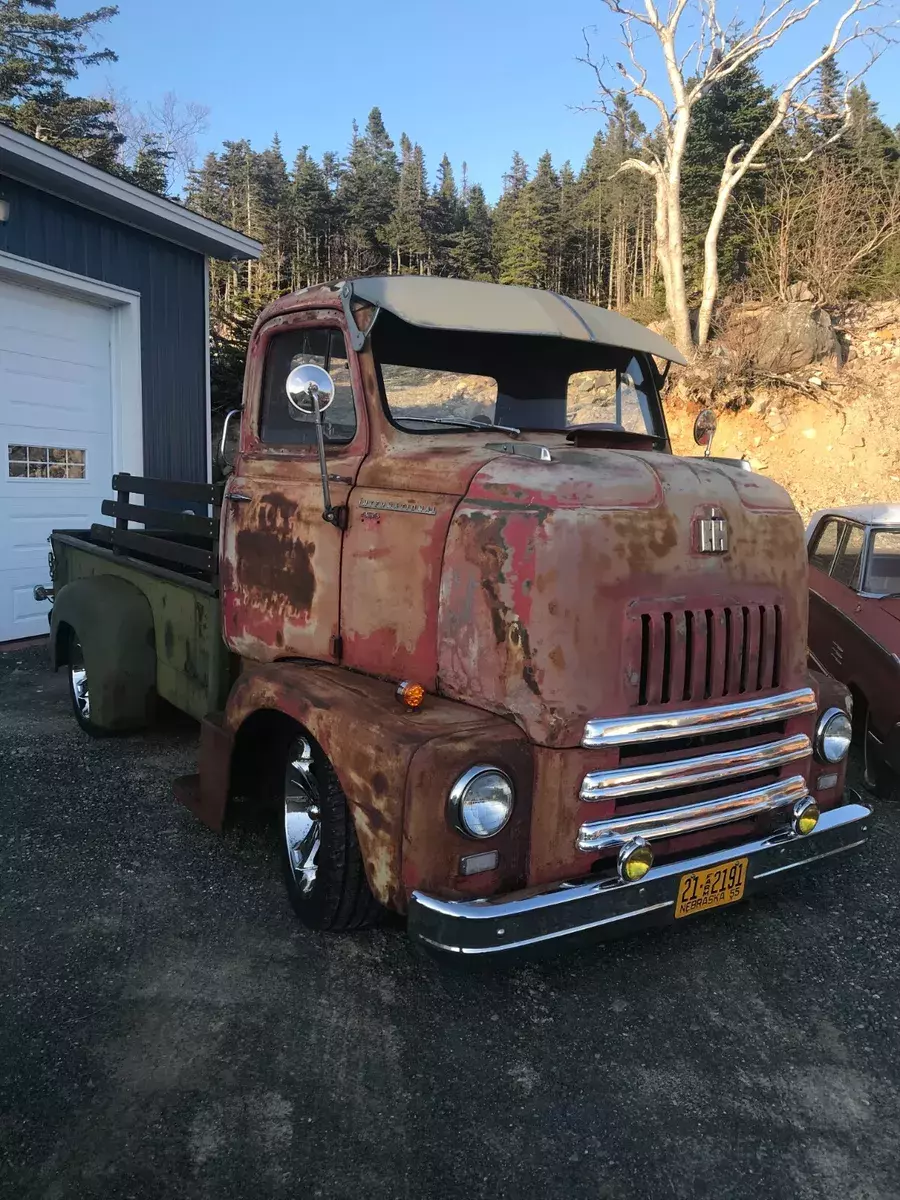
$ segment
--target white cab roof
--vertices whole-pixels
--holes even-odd
[[[866,525],[882,527],[900,527],[900,504],[872,504],[821,509],[811,515],[807,528],[807,541],[823,516],[834,516],[844,518]]]

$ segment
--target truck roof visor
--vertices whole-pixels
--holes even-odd
[[[684,356],[662,336],[619,314],[551,292],[524,287],[424,276],[381,276],[349,280],[353,297],[364,300],[410,324],[425,328],[488,334],[510,334],[575,340],[644,353],[685,365]]]

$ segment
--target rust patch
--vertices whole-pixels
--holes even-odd
[[[237,555],[242,568],[253,581],[253,586],[267,593],[267,605],[308,613],[312,607],[316,589],[316,580],[313,565],[315,543],[294,538],[292,530],[296,506],[281,493],[270,493],[262,497],[256,510],[254,527],[239,529],[236,538]]]

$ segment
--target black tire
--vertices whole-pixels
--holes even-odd
[[[368,928],[378,922],[382,909],[370,891],[349,806],[334,770],[322,752],[299,726],[286,729],[277,761],[281,764],[280,851],[288,897],[295,912],[306,927],[318,931],[341,932]]]
[[[71,630],[68,637],[66,648],[66,665],[69,695],[75,720],[84,732],[93,737],[101,737],[108,736],[109,732],[90,719],[90,695],[82,648],[75,631]]]
[[[869,713],[866,709],[863,737],[864,775],[866,784],[879,798],[890,799],[896,788],[900,787],[900,779],[884,761],[880,748],[880,743],[870,730]]]

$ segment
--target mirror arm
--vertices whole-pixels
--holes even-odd
[[[318,457],[321,477],[323,498],[323,508],[322,519],[343,531],[347,524],[347,509],[345,505],[334,506],[331,502],[325,447],[323,422],[322,413],[319,406],[318,390],[313,384],[310,389],[312,399],[316,432]]]

